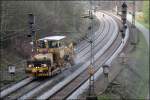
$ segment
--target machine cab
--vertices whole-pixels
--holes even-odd
[[[42,51],[50,49],[55,49],[59,48],[64,47],[64,44],[62,40],[66,37],[64,36],[48,36],[50,37],[46,37],[38,40],[37,44],[38,52],[42,52]]]

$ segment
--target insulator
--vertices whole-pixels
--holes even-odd
[[[125,2],[122,4],[122,8],[127,8],[127,4]]]
[[[122,33],[122,38],[126,37],[125,36],[125,33]]]

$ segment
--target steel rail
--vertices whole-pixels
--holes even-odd
[[[7,88],[8,89],[3,89],[5,90],[1,91],[0,96],[0,98],[2,98],[17,90],[22,87],[32,82],[33,80],[34,79],[30,77],[28,78],[27,78],[17,83],[12,86]]]
[[[14,95],[16,92],[21,91],[23,89],[27,87],[30,87],[30,85],[35,84],[32,82],[31,84],[26,84],[26,86],[25,85],[22,85],[23,88],[20,87],[18,91],[18,88],[10,93],[11,93],[7,94],[7,96],[9,95],[9,97],[11,97],[12,98],[13,95]],[[35,86],[40,85],[40,84],[37,83]],[[33,87],[30,90],[33,90],[35,88]],[[16,99],[18,96],[12,99]],[[44,83],[42,82],[41,84]],[[21,95],[21,93],[19,95]],[[7,99],[7,97],[5,99]],[[17,91],[15,92],[15,91]],[[35,82],[36,83],[36,82]],[[10,89],[10,88],[9,88]],[[25,92],[25,91],[24,91]],[[28,91],[27,91],[28,92]],[[13,92],[13,93],[12,92]],[[12,93],[12,94],[11,94]]]
[[[50,81],[46,83],[41,86],[40,85],[37,89],[33,89],[35,90],[29,92],[29,93],[26,94],[19,98],[22,99],[28,99],[30,97],[34,97],[32,96],[38,92],[36,91],[39,91],[43,89],[43,88],[47,86],[51,83],[52,84],[54,82]]]
[[[93,52],[94,51],[94,54],[96,54],[99,51],[99,48],[102,48],[108,42],[107,40],[109,40],[110,37],[111,36],[111,34],[105,34],[102,37],[99,38],[98,36],[97,41],[95,41],[96,43],[93,45],[98,48],[94,48]],[[87,58],[85,59],[85,61],[90,58],[90,54],[89,53],[90,52],[90,46],[87,52],[84,55],[81,55],[81,57]],[[106,30],[107,32],[104,33],[109,33],[110,32],[110,27],[111,27],[109,20],[108,23],[109,25],[108,25],[108,30]],[[103,45],[99,45],[99,43],[103,43]],[[88,56],[86,57],[86,56]],[[100,38],[101,38],[101,39]],[[98,40],[99,40],[99,41]],[[98,41],[98,42],[97,41]]]
[[[101,27],[103,28],[99,28],[95,33],[95,35],[99,34],[98,35],[94,41],[97,40],[97,39],[101,34],[103,31],[105,26],[105,22],[103,17],[98,18],[97,16],[98,20],[99,18],[99,23],[101,23],[100,26]],[[82,44],[81,42],[78,47],[79,48],[78,52],[84,51],[82,50],[84,49],[88,46],[90,45],[86,43],[88,42],[85,40],[84,39]]]
[[[33,89],[34,88],[30,89],[33,90]],[[15,99],[16,99],[16,98],[15,97]]]
[[[66,80],[66,81],[60,83],[60,84],[56,85],[56,88],[55,89],[54,88],[50,90],[49,91],[38,97],[38,99],[46,99],[47,97],[50,97],[48,95],[53,95],[54,94],[54,92],[57,92],[58,91],[58,89],[61,89],[63,87],[66,86],[66,84],[73,80],[73,79],[72,79],[69,81],[69,80]],[[83,70],[80,70],[79,72],[74,73],[77,74],[77,75],[72,74],[72,76],[74,76],[74,78],[77,78],[79,74],[80,76],[81,72],[83,72]],[[113,42],[113,40],[115,38],[111,39],[111,42],[108,43],[107,45],[105,45],[105,48],[103,48],[103,51],[105,51],[108,47],[107,48],[108,44],[111,45],[112,42]],[[90,64],[88,62],[86,63],[84,68],[86,70],[87,66]],[[101,56],[103,52],[100,52]],[[65,85],[62,85],[61,83],[63,83],[64,84],[65,83]],[[61,84],[61,87],[60,84]],[[118,30],[118,29],[117,29]],[[71,76],[70,76],[71,77]]]
[[[98,35],[94,41],[94,46],[99,45],[97,44],[103,41],[105,36],[109,36],[106,34],[103,33],[109,33],[109,29],[107,30],[104,29],[107,23],[109,28],[110,28],[110,23],[109,25],[110,22],[108,20],[108,22],[104,24],[103,28],[99,33],[101,34],[98,34]],[[81,56],[81,57],[85,55],[89,52],[90,52],[90,44],[88,42],[88,45],[83,49],[87,48],[87,49],[83,51],[84,50],[80,51],[81,52],[77,55]],[[108,32],[103,32],[106,31]],[[84,52],[84,53],[83,54],[83,52]],[[82,53],[82,54],[81,55],[81,53]]]
[[[85,74],[83,74],[79,77],[78,77],[72,81],[72,82],[68,84],[63,88],[55,94],[50,97],[50,99],[60,99],[60,98],[56,98],[58,97],[62,97],[61,98],[62,99],[68,99],[66,98],[70,95],[86,82],[89,78],[90,76],[88,74],[88,69],[83,73]],[[101,64],[101,65],[103,64],[110,58],[120,45],[121,43],[121,37],[120,39],[117,35],[117,38],[113,44],[113,45],[110,46],[109,49],[106,50],[108,50],[106,54],[106,51],[105,54],[99,59],[98,58],[96,62],[95,62],[97,66],[95,66],[95,73],[97,72],[99,68],[102,68],[97,65]],[[110,55],[109,57],[108,54],[109,54],[108,51],[112,53]],[[102,58],[106,60],[102,61],[104,60],[99,60],[102,59]],[[112,50],[114,52],[111,52]]]
[[[31,82],[25,85],[13,92],[4,97],[3,96],[3,100],[10,100],[8,99],[14,100],[18,99],[20,96],[28,92],[29,91],[30,91],[35,88],[42,84],[50,79],[49,77],[48,79],[44,80],[44,81],[39,79],[35,79]]]
[[[99,27],[98,31],[95,32],[95,35],[99,35],[95,38],[94,42],[98,40],[101,35],[104,35],[102,34],[104,29],[106,25],[104,24],[106,24],[105,21],[103,21],[103,25],[100,25],[104,28],[100,29]],[[80,52],[82,51],[89,46],[91,45],[89,44],[83,44],[83,46],[79,48],[81,48],[82,49],[78,51]],[[98,17],[98,15],[96,15],[99,20],[104,20],[104,18],[104,17]],[[85,39],[84,42],[87,42]],[[101,13],[100,13],[101,15],[103,14]],[[105,19],[106,19],[107,18],[105,18]]]
[[[109,61],[104,62],[108,65],[110,65],[113,60],[114,59],[115,59],[120,52],[123,51],[124,47],[127,45],[129,37],[129,28],[127,28],[126,33],[126,35],[124,39],[124,42],[121,41],[121,43],[117,50],[116,50],[110,58],[110,59],[107,60]],[[83,93],[83,92],[88,86],[88,82],[89,84],[88,80],[89,81],[88,79],[84,84],[81,84],[83,85],[79,88],[66,99],[73,99],[71,98],[76,99],[77,99],[77,96]],[[102,67],[100,67],[98,71],[96,72],[98,73],[93,74],[96,76],[93,78],[97,79],[102,73]],[[118,24],[122,24],[120,23],[118,22]],[[117,18],[116,20],[118,20]]]
[[[109,38],[110,37],[108,36],[112,34],[104,34],[105,33],[109,33],[109,29],[107,30],[105,30],[106,31],[108,32],[104,32],[104,29],[104,28],[106,25],[105,24],[108,24],[108,26],[110,29],[110,23],[108,19],[108,22],[104,24],[104,26],[103,29],[99,32],[98,30],[97,33],[101,33],[97,35],[99,36],[96,36],[96,38],[94,42],[95,42],[94,45],[95,46],[100,46],[99,43],[103,42],[107,42],[103,39]],[[90,53],[90,49],[89,45],[85,48],[89,48],[85,50],[87,51],[84,51],[84,54],[83,52],[80,56],[79,54],[80,57],[79,58],[84,56],[87,55],[85,56],[90,56],[86,54],[88,54],[89,51]],[[88,58],[84,60],[90,59]],[[94,50],[95,52],[96,47]],[[105,45],[101,46],[102,47]],[[85,58],[86,58],[87,57],[85,57]]]

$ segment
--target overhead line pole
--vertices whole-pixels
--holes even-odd
[[[132,14],[132,27],[135,27],[135,0],[133,0],[133,4],[132,11],[133,9]]]
[[[133,0],[132,3],[132,31],[133,35],[132,33],[133,38],[131,42],[132,45],[136,45],[136,37],[135,36],[137,35],[135,29],[135,15],[136,9],[135,4],[135,0]]]
[[[94,40],[95,34],[93,32],[93,13],[92,12],[93,8],[92,1],[90,1],[90,6],[89,17],[91,20],[91,27],[89,29],[91,30],[90,35],[91,39],[90,37],[91,51],[91,60],[89,68],[88,66],[89,70],[89,77],[90,75],[89,84],[89,93],[86,99],[89,100],[97,100],[97,96],[96,98],[95,93],[94,87],[95,89],[94,84]]]

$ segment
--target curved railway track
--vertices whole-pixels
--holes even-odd
[[[17,84],[15,84],[13,87],[12,85],[13,89],[13,90],[8,92],[6,91],[8,93],[2,96],[3,97],[6,99],[10,98],[11,99],[15,99],[24,94],[25,93],[26,93],[32,90],[37,86],[39,86],[45,82],[47,81],[42,82],[38,83],[40,82],[34,82],[33,78],[32,80],[24,82],[25,83],[27,84],[23,84],[18,86],[18,84],[19,84],[23,82],[22,81],[17,83]],[[104,23],[104,20],[100,20],[100,24],[101,23],[103,24],[102,26],[101,24],[100,29],[104,28],[104,24],[103,23]],[[7,89],[3,90],[2,89],[1,93],[5,91]],[[73,70],[75,71],[77,68],[76,66]],[[14,89],[15,86],[16,88],[16,85],[17,85],[18,88]],[[24,80],[30,80],[28,78]],[[81,50],[82,52],[85,48]],[[61,79],[63,78],[59,78],[57,79]],[[8,89],[11,88],[10,86]],[[77,65],[80,66],[80,64]],[[29,87],[31,88],[28,88]],[[24,90],[26,91],[23,91]]]
[[[96,52],[95,51],[98,49],[102,48],[105,44],[106,43],[108,42],[108,37],[109,39],[111,34],[109,34],[110,29],[111,25],[109,19],[108,22],[104,24],[104,28],[106,25],[108,28],[109,29],[102,28],[104,29],[100,30],[97,32],[95,32],[100,34],[97,34],[94,42],[94,47],[97,47],[95,48],[94,49],[94,55]],[[77,55],[79,55],[79,58],[83,57],[85,60],[84,61],[88,60],[90,57],[90,53],[89,53],[91,48],[89,42],[88,45],[87,45],[85,50]],[[100,44],[101,43],[103,44]]]
[[[102,17],[99,17],[101,18],[97,18],[99,19],[100,27],[95,33],[95,35],[96,35],[98,36],[94,39],[97,40],[97,39],[101,34],[102,36],[102,33],[106,25],[105,26],[106,22],[103,20],[106,20]],[[81,42],[78,46],[79,49],[78,52],[79,53],[89,46],[90,46],[89,42],[88,44],[86,40],[84,40],[82,41]]]
[[[119,46],[118,48],[113,54],[105,63],[106,64],[111,65],[111,62],[114,61],[112,60],[116,58],[119,53],[123,51],[125,46],[127,45],[129,39],[129,35],[130,31],[129,33],[130,28],[128,28],[126,32],[126,36],[123,41],[124,41],[126,42],[122,42]],[[79,99],[80,98],[81,100],[80,96],[79,98],[77,97],[81,95],[79,94],[81,94],[85,91],[86,91],[89,85],[89,80],[88,80],[85,82],[77,89],[70,95],[68,95],[70,96],[65,98],[70,100],[71,99]],[[101,65],[103,64],[100,64],[98,70],[97,69],[94,75],[94,79],[97,80],[98,77],[101,77],[102,71],[103,69]],[[116,18],[116,21],[120,27],[119,26],[120,30],[122,28],[122,24],[120,20],[121,19],[111,14],[108,14],[109,15],[113,17],[115,20]],[[105,13],[107,14],[107,12]]]
[[[87,68],[85,70],[72,80],[66,84],[61,88],[57,91],[54,92],[56,93],[52,93],[52,91],[47,92],[48,96],[49,94],[50,99],[65,99],[73,92],[79,87],[89,78]],[[97,62],[101,62],[100,61],[99,59],[103,60],[110,57],[111,56],[109,52],[108,54],[108,51],[110,52],[116,49],[114,47],[118,48],[119,47],[117,46],[121,44],[121,37],[119,36],[118,35],[114,44],[113,42],[113,46],[112,44],[110,48],[109,46],[109,50],[108,48],[106,53],[106,50],[105,53],[100,56],[96,61],[95,63],[100,64]],[[41,99],[43,99],[41,98],[48,99],[45,97],[49,97],[45,94],[42,95],[36,98]],[[97,67],[94,68],[97,70]],[[110,56],[107,55],[109,54]],[[118,42],[119,40],[120,42]],[[117,45],[115,44],[119,44]],[[112,28],[113,30],[113,27]]]
[[[76,71],[81,67],[85,66],[84,63],[88,61],[90,57],[90,45],[85,41],[83,41],[81,45],[78,46],[79,49],[77,53],[78,53],[80,59],[83,59],[77,63],[78,64],[66,70],[55,77],[45,80],[41,82],[40,81],[36,81],[30,82],[14,91],[6,96],[5,97],[4,99],[17,99],[17,98],[21,99],[38,98],[42,97],[41,93],[47,92],[48,90],[53,88],[55,86],[61,81],[62,81],[67,78],[69,74],[71,75],[72,73]],[[63,86],[64,87],[60,89],[51,95],[50,94],[49,99],[60,99],[60,98],[56,98],[58,97],[62,97],[61,98],[62,99],[65,99],[71,94],[86,81],[87,81],[89,77],[87,72],[87,68],[85,68],[81,73],[72,80]],[[95,33],[96,37],[95,39],[95,43],[96,49],[95,47],[94,52],[95,56],[97,52],[98,52],[106,45],[110,38],[112,34],[111,35],[113,28],[114,30],[115,26],[111,24],[112,19],[110,20],[109,20],[110,18],[107,19],[107,17],[103,18],[102,16],[98,18],[101,19],[101,22],[99,30]],[[119,46],[121,43],[121,36],[119,35],[117,35],[117,37],[113,43],[110,47],[108,47],[106,51],[102,53],[100,53],[101,55],[95,61],[95,72],[101,67],[97,66],[100,65],[106,62],[109,58],[115,51]],[[87,67],[87,64],[86,65]]]
[[[69,83],[67,84],[62,88],[54,94],[53,95],[48,98],[50,99],[67,99],[67,97],[71,95],[75,90],[76,92],[76,88],[77,89],[88,80],[90,76],[89,77],[88,70],[87,68],[85,71],[80,74],[80,76],[79,76],[73,80]],[[121,44],[121,36],[120,38],[119,34],[113,43],[109,48],[110,49],[107,49],[103,55],[95,61],[95,65],[96,65],[94,68],[95,72],[101,67],[100,65],[104,64],[113,54],[119,47]]]
[[[46,92],[47,91],[47,89],[46,90],[44,86],[40,86],[39,89],[36,89],[32,91],[35,91],[34,93],[31,91],[31,93],[26,94],[25,95],[21,97],[21,99],[35,98],[37,95],[40,95],[41,92],[40,91],[42,91],[42,92]],[[44,84],[47,88],[52,88],[52,85],[48,86],[49,84],[46,83]],[[77,68],[78,66],[83,66],[83,61],[81,65],[77,65]],[[38,90],[39,92],[38,94],[36,90]],[[108,29],[105,29],[105,31]],[[99,44],[101,44],[100,42]],[[44,88],[43,90],[42,88]],[[98,33],[101,34],[101,33]],[[39,91],[39,90],[41,90]],[[36,96],[35,95],[36,94]],[[109,24],[108,24],[109,25]],[[99,48],[100,49],[100,48]],[[90,53],[90,52],[89,52]],[[32,95],[31,95],[32,94]]]
[[[106,42],[107,43],[108,42],[108,38],[110,38],[110,34],[109,33],[110,27],[111,25],[109,20],[106,19],[104,19],[108,21],[106,22],[108,23],[104,22],[103,28],[98,30],[96,33],[97,33],[96,36],[95,40],[94,41],[94,46],[97,48],[94,48],[94,53],[95,55],[97,51],[95,50],[98,50],[104,46]],[[84,47],[85,49],[79,52],[77,58],[80,59],[78,58],[83,59],[79,62],[86,62],[89,58],[90,60],[90,50],[91,48],[89,43],[88,42],[86,47]],[[108,29],[104,27],[106,27],[107,25]]]

